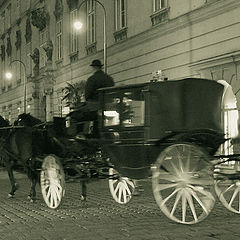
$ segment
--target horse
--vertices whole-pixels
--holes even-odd
[[[0,144],[2,161],[5,166],[8,173],[9,178],[11,185],[11,190],[7,196],[12,197],[16,194],[15,193],[18,188],[18,184],[17,184],[13,174],[13,167],[19,165],[23,167],[31,183],[30,194],[29,192],[28,199],[33,203],[36,199],[36,192],[35,188],[37,183],[39,179],[39,175],[37,169],[40,168],[41,158],[39,162],[39,156],[40,156],[46,153],[51,153],[52,144],[51,140],[48,136],[45,129],[42,129],[45,123],[38,119],[33,117],[29,114],[23,113],[18,116],[17,120],[14,121],[14,125],[12,126],[0,115]]]
[[[93,156],[97,149],[97,143],[89,142],[79,139],[76,131],[76,136],[70,135],[66,131],[64,122],[66,122],[64,118],[59,119],[57,118],[54,119],[53,123],[44,123],[40,120],[34,117],[29,114],[21,114],[16,121],[17,126],[24,126],[24,128],[28,128],[32,129],[33,140],[32,143],[33,157],[36,157],[42,154],[55,154],[63,160],[62,162],[63,166],[69,162],[65,160],[73,158],[73,165],[70,166],[74,169],[78,164],[79,159],[83,164],[86,160],[86,155],[88,160],[87,161],[93,159]],[[86,202],[87,194],[87,186],[88,180],[83,177],[80,181],[82,190],[82,194],[80,196],[80,201]],[[68,172],[71,179],[71,168],[69,173],[69,168],[67,168],[67,174]],[[77,157],[77,161],[75,163],[74,156]],[[74,141],[74,136],[76,138]],[[81,156],[83,157],[81,161]]]
[[[27,175],[31,182],[31,187],[30,192],[28,197],[31,201],[35,201],[36,197],[36,193],[35,188],[37,180],[37,177],[35,169],[35,162],[33,158],[32,149],[32,133],[31,129],[28,129],[23,127],[11,126],[7,120],[0,116],[0,124],[1,154],[2,160],[5,167],[6,167],[11,185],[11,190],[8,195],[10,197],[14,196],[18,186],[14,177],[13,172],[13,167],[19,164],[24,167],[24,168],[27,173]]]

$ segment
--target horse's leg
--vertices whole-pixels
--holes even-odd
[[[11,185],[11,190],[9,194],[8,195],[11,199],[14,195],[16,190],[17,190],[18,186],[14,177],[13,172],[12,165],[9,161],[6,165],[6,167],[8,174]]]
[[[84,181],[81,181],[82,190],[81,201],[86,201],[87,194],[87,190],[86,181],[82,180]]]
[[[37,175],[35,169],[34,162],[33,162],[34,160],[32,159],[27,160],[29,161],[27,165],[27,175],[30,181],[31,181],[31,185],[30,192],[28,196],[28,199],[32,202],[34,202],[36,199],[36,192],[35,188],[37,183],[37,178],[38,180]]]
[[[30,193],[28,197],[31,202],[35,202],[36,200],[36,188],[35,190],[37,182],[37,178],[34,172],[33,174],[32,172],[31,185]]]

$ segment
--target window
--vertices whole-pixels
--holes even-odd
[[[95,41],[95,1],[93,0],[88,0],[87,3],[87,43],[88,45],[94,43]]]
[[[115,0],[115,29],[116,31],[121,30],[121,29],[126,27],[126,0]]]
[[[45,52],[44,47],[46,47],[47,42],[48,38],[48,31],[46,27],[45,30],[44,28],[41,32],[40,30],[40,67],[44,67],[46,65],[47,57]]]
[[[104,96],[105,100],[104,111],[104,126],[115,126],[120,124],[120,108],[121,100],[119,94],[113,93],[109,93]]]
[[[77,16],[77,9],[74,9],[74,10],[70,12],[70,30],[71,28],[70,37],[70,54],[76,53],[77,51],[77,30],[73,27],[75,20],[76,22]]]
[[[57,59],[57,60],[61,60],[62,58],[62,19],[60,20],[56,23],[56,46],[57,54],[56,52],[57,56],[56,55]]]
[[[17,0],[16,3],[16,19],[18,19],[21,15],[21,0]]]
[[[143,95],[140,89],[135,89],[137,90],[126,91],[123,93],[122,106],[122,110],[121,115],[122,125],[125,127],[140,126],[144,125],[144,120],[145,106],[144,102]]]
[[[32,60],[31,56],[32,50],[32,42],[28,42],[26,45],[26,58],[27,56],[26,61],[26,74],[27,76],[31,76],[32,74]]]
[[[3,12],[1,16],[1,20],[0,18],[2,24],[0,26],[0,34],[3,34],[5,31],[5,12]]]
[[[115,126],[120,124],[124,127],[129,127],[142,126],[144,125],[145,107],[144,97],[142,93],[141,89],[133,89],[118,93],[108,93],[104,95],[105,102],[104,107],[104,126]]]
[[[154,12],[159,11],[159,10],[167,7],[166,0],[153,0],[153,10]]]
[[[6,25],[8,26],[6,26],[8,30],[11,26],[11,4],[9,4],[7,8],[7,11],[5,16],[6,20]]]

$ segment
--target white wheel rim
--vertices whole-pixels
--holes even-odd
[[[153,193],[156,201],[161,210],[167,217],[176,222],[186,224],[194,224],[201,221],[209,215],[215,203],[215,198],[211,192],[211,188],[213,185],[213,179],[211,171],[211,165],[207,162],[208,158],[206,154],[199,148],[190,144],[176,144],[168,147],[161,152],[155,164],[152,168],[152,179]],[[159,168],[164,166],[164,170]]]
[[[223,179],[221,180],[216,180],[215,183],[215,191],[219,199],[224,206],[229,210],[235,213],[236,213],[240,214],[240,182],[239,180],[235,180]]]
[[[65,191],[65,178],[63,169],[59,161],[56,156],[52,155],[48,155],[48,156],[44,158],[41,171],[40,178],[42,195],[45,202],[49,208],[56,209],[60,204]]]
[[[126,177],[121,177],[118,179],[109,179],[109,186],[111,194],[114,200],[120,204],[125,204],[129,202],[131,200],[132,196],[133,193],[135,189],[135,186],[134,181]],[[112,168],[110,168],[109,171],[109,175],[112,175],[118,173]]]

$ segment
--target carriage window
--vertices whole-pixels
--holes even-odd
[[[104,126],[112,126],[119,125],[120,123],[120,101],[121,103],[120,97],[113,93],[109,93],[111,94],[106,94],[105,97],[104,115]]]
[[[143,95],[141,89],[134,89],[136,90],[126,91],[123,93],[122,104],[121,118],[123,126],[125,127],[140,126],[144,125],[144,121],[145,107]]]

